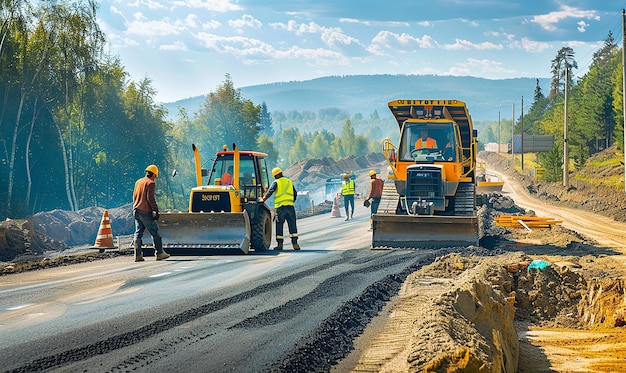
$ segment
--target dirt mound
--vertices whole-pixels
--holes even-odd
[[[43,254],[44,251],[52,249],[61,250],[67,248],[67,245],[36,232],[35,228],[32,222],[24,219],[16,220],[8,219],[0,223],[0,261],[8,261],[21,258],[24,260],[31,257]]]
[[[350,156],[336,161],[332,158],[326,157],[319,159],[302,160],[296,163],[284,170],[284,174],[292,179],[298,188],[298,190],[314,190],[324,187],[327,178],[338,177],[345,172],[353,172],[357,176],[356,183],[357,193],[364,194],[368,192],[369,188],[369,179],[368,170],[373,168],[378,169],[382,172],[386,169],[387,164],[383,155],[379,153],[370,153],[360,157]]]
[[[82,245],[94,242],[104,213],[105,209],[100,207],[90,207],[75,212],[62,210],[56,210],[38,213],[28,218],[36,228],[37,232],[71,246],[76,245]],[[115,235],[125,235],[134,232],[134,220],[132,214],[132,206],[129,204],[108,210],[111,223],[111,228]]]
[[[91,207],[76,212],[60,210],[38,213],[25,219],[15,220],[8,219],[0,223],[0,262],[40,260],[45,252],[52,251],[63,251],[72,246],[93,244],[97,235],[105,208]],[[134,222],[131,204],[108,210],[112,230],[114,235],[128,235],[134,231]]]

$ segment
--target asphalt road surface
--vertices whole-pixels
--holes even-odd
[[[288,243],[284,251],[235,256],[174,257],[158,262],[151,258],[142,263],[134,263],[132,257],[121,257],[0,277],[0,371],[133,372],[179,371],[198,372],[301,372],[327,371],[351,351],[354,339],[397,291],[407,275],[433,260],[434,252],[403,250],[380,251],[370,249],[369,210],[357,205],[356,219],[348,221],[327,214],[298,220],[302,251],[293,251]]]

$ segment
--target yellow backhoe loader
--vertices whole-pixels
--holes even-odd
[[[211,170],[202,170],[198,148],[192,144],[195,158],[196,187],[191,188],[188,211],[167,211],[160,214],[159,227],[165,250],[172,255],[237,254],[248,254],[251,248],[256,252],[267,251],[271,245],[272,231],[272,223],[271,212],[267,205],[259,200],[270,186],[266,162],[267,154],[253,151],[240,151],[234,144],[231,151],[225,145],[223,150],[217,152]],[[203,177],[208,175],[208,182],[203,185]]]
[[[464,102],[456,100],[397,100],[387,103],[397,122],[400,132],[399,146],[394,146],[388,138],[383,141],[383,153],[390,166],[389,180],[385,185],[380,205],[372,221],[373,237],[372,248],[386,247],[437,248],[458,246],[477,245],[479,237],[479,223],[475,207],[476,200],[475,183],[477,140],[470,115]]]

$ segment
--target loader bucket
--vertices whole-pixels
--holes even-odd
[[[247,212],[199,212],[195,213],[183,212],[165,212],[161,214],[159,221],[159,228],[165,251],[172,255],[200,255],[223,254],[248,254],[250,246],[251,228],[250,222]]]
[[[384,215],[374,214],[373,219],[373,234],[372,249],[397,248],[439,248],[478,245],[479,229],[477,216],[447,216],[425,215],[412,216],[408,215]]]
[[[504,181],[496,181],[490,182],[484,181],[486,182],[480,182],[477,184],[476,191],[477,194],[500,193],[502,192]]]

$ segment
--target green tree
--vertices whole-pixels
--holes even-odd
[[[213,92],[208,95],[206,101],[197,115],[195,127],[200,132],[195,134],[213,151],[219,149],[222,145],[235,143],[242,150],[254,149],[260,131],[261,113],[261,105],[256,105],[251,101],[243,98],[239,89],[235,89],[231,77],[227,74],[223,83]]]
[[[271,138],[267,134],[262,134],[257,141],[258,151],[268,154],[268,158],[267,161],[268,165],[278,165],[278,160],[279,152],[275,149],[274,144]]]
[[[265,102],[261,103],[260,124],[259,122],[261,133],[266,135],[270,137],[274,136],[275,132],[272,125],[272,119],[271,115],[268,110]]]
[[[574,50],[570,47],[562,47],[552,61],[551,68],[552,79],[549,97],[551,102],[557,95],[564,90],[566,71],[568,71],[568,84],[571,88],[572,78],[572,69],[578,69],[577,63],[574,58]]]
[[[343,145],[344,156],[357,154],[358,150],[356,142],[356,137],[355,132],[350,119],[346,119],[342,128],[340,138],[341,136],[341,141]]]
[[[298,136],[295,144],[290,150],[288,158],[289,164],[293,164],[301,160],[308,158],[308,149],[307,145],[302,136]]]

